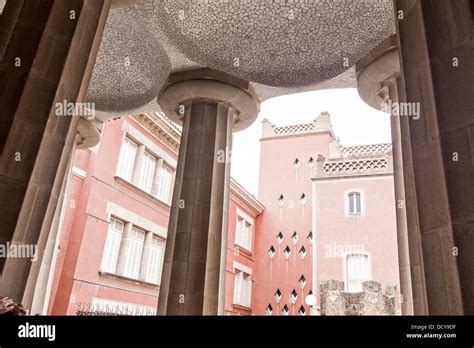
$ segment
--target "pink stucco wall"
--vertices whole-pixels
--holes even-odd
[[[393,183],[393,176],[373,176],[358,178],[343,178],[335,180],[314,181],[316,198],[314,209],[316,224],[317,265],[316,272],[319,286],[320,280],[336,279],[345,281],[344,266],[344,253],[357,252],[368,253],[372,267],[372,279],[382,283],[382,286],[394,284],[399,286],[397,239],[395,219],[395,203]],[[352,191],[362,192],[362,214],[353,216],[346,214],[346,195]]]
[[[258,262],[258,267],[255,276],[255,289],[253,293],[254,309],[255,314],[264,314],[268,303],[272,305],[274,314],[279,315],[285,304],[289,307],[290,314],[297,313],[300,307],[304,305],[307,315],[310,309],[303,301],[311,289],[311,256],[312,248],[307,237],[312,228],[312,214],[311,179],[316,168],[308,166],[308,160],[312,157],[315,162],[319,154],[327,156],[330,133],[325,132],[317,134],[269,139],[262,139],[261,144],[259,183],[259,199],[266,208],[264,213],[258,220],[257,225],[256,258]],[[298,294],[297,302],[293,305],[289,301],[289,296],[294,288]],[[274,293],[278,288],[282,293],[282,298],[279,304],[275,302]],[[268,254],[268,249],[273,245],[276,250],[275,256],[271,260]],[[285,258],[283,252],[287,245],[292,249],[289,259]],[[303,245],[307,252],[306,257],[302,260],[298,251]],[[302,290],[298,282],[302,274],[306,279],[306,285]],[[302,206],[298,198],[304,193],[307,199],[306,205]],[[280,231],[284,236],[282,244],[278,245],[276,237]],[[299,237],[295,246],[291,237],[296,230]],[[284,206],[280,207],[278,200],[281,193],[285,198]],[[299,168],[295,169],[293,162],[297,157],[300,162]]]
[[[319,304],[319,281],[326,279],[344,280],[342,256],[331,255],[332,249],[341,250],[341,246],[361,245],[370,254],[372,262],[372,279],[381,282],[383,286],[389,284],[398,284],[398,267],[393,176],[379,177],[371,176],[356,180],[341,179],[315,182],[317,194],[314,199],[312,178],[316,173],[316,165],[312,168],[307,164],[310,157],[316,161],[319,155],[329,158],[330,132],[263,138],[261,144],[259,199],[266,208],[265,213],[259,217],[257,223],[256,258],[258,265],[255,275],[255,290],[253,294],[254,313],[263,314],[269,303],[273,306],[273,315],[281,315],[282,308],[286,304],[290,310],[290,314],[296,313],[302,304],[308,315],[309,309],[303,299],[311,290],[317,295]],[[363,191],[366,204],[364,216],[352,218],[344,216],[344,191],[357,188]],[[317,281],[313,287],[312,276],[312,261],[313,247],[306,237],[311,230],[316,239]],[[296,305],[290,303],[289,296],[294,288],[299,294]],[[287,261],[282,251],[288,245],[291,249],[291,255]],[[274,293],[279,288],[282,294],[280,303],[275,302]],[[275,256],[271,260],[267,252],[272,244],[276,250]],[[303,245],[308,251],[303,261],[298,252]],[[307,282],[303,290],[298,283],[302,273]],[[283,242],[279,246],[275,237],[281,231],[283,235]],[[307,198],[306,206],[302,206],[299,199],[303,192]],[[295,230],[298,234],[299,238],[295,246],[291,238]],[[281,208],[277,200],[281,193],[286,200]],[[300,162],[299,168],[295,169],[293,162],[297,157]],[[316,223],[313,225],[313,208],[316,215]]]

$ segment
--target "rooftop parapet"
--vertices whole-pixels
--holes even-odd
[[[353,157],[351,158],[333,159],[328,160],[319,154],[316,167],[316,174],[313,179],[317,180],[333,178],[361,176],[382,175],[393,175],[393,164],[391,152],[383,155],[360,158]]]
[[[329,112],[322,112],[314,121],[310,123],[282,126],[278,127],[272,123],[267,119],[262,120],[262,138],[286,137],[300,135],[312,134],[317,133],[330,132],[332,136],[334,136]]]

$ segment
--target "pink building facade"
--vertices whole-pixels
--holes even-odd
[[[347,292],[361,292],[363,281],[374,280],[386,286],[399,286],[393,174],[390,143],[353,147],[343,147],[333,132],[329,113],[322,113],[313,123],[278,127],[264,119],[262,127],[259,192],[258,197],[266,209],[258,224],[257,256],[258,266],[255,276],[254,313],[281,315],[306,314],[312,310],[318,314],[320,301],[320,285],[328,279],[343,281]],[[316,308],[309,308],[304,298],[313,293],[317,298]]]
[[[326,279],[344,280],[349,292],[360,292],[363,280],[376,280],[385,285],[398,285],[398,270],[393,179],[389,144],[343,148],[332,131],[329,114],[323,113],[313,123],[281,127],[274,126],[267,120],[263,121],[258,199],[250,194],[237,181],[231,180],[229,211],[227,218],[228,233],[224,315],[306,315],[318,312],[304,301],[309,294],[315,294],[319,300],[319,284]],[[160,113],[121,118],[107,123],[103,128],[100,144],[88,150],[76,150],[63,209],[64,217],[53,262],[47,294],[47,313],[61,315],[115,312],[129,314],[155,314],[159,295],[159,285],[166,241],[173,184],[180,138],[180,129]]]
[[[103,127],[101,142],[91,149],[76,151],[68,186],[67,198],[64,205],[64,219],[54,260],[54,266],[50,282],[48,313],[53,315],[98,313],[155,314],[159,293],[159,284],[166,240],[173,184],[180,138],[180,129],[160,114],[147,114],[110,121]],[[251,314],[251,278],[255,264],[253,252],[256,219],[263,211],[263,206],[232,179],[228,223],[227,293],[224,313],[235,314]]]

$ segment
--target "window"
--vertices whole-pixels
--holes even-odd
[[[163,260],[165,243],[164,239],[158,237],[154,235],[152,238],[152,242],[150,252],[147,268],[146,277],[145,281],[155,284],[159,284],[161,277],[161,273]]]
[[[313,240],[313,235],[311,231],[310,231],[307,236],[307,238],[309,242],[310,246],[312,244]]]
[[[294,168],[297,169],[299,168],[300,164],[300,162],[298,158],[296,158],[293,163]]]
[[[265,314],[269,316],[271,316],[273,312],[273,307],[270,305],[272,304],[268,304],[267,308],[266,306]]]
[[[156,164],[156,158],[147,152],[144,153],[142,168],[137,186],[143,190],[149,193],[151,192],[155,170]]]
[[[348,213],[352,215],[361,214],[362,209],[361,206],[361,194],[358,192],[352,192],[348,194]]]
[[[117,175],[146,192],[152,194],[165,203],[170,204],[171,200],[174,170],[165,164],[157,165],[158,159],[148,151],[144,151],[144,145],[135,143],[130,138],[126,137],[122,146],[118,168]],[[158,175],[157,180],[156,193],[153,187],[155,175]],[[136,163],[142,163],[138,167]]]
[[[276,238],[277,240],[277,242],[280,246],[282,242],[283,241],[283,237],[284,237],[282,233],[283,232],[279,232]]]
[[[124,226],[124,222],[121,221],[114,218],[111,218],[110,222],[104,250],[103,256],[101,264],[101,270],[105,272],[115,273],[117,261],[118,259]]]
[[[310,157],[308,161],[308,166],[311,168],[314,166],[315,162],[313,158],[314,157]]]
[[[305,275],[301,275],[300,279],[299,280],[299,284],[302,290],[304,288],[306,284],[306,280],[304,276]]]
[[[137,144],[127,137],[126,137],[121,149],[120,157],[119,161],[118,170],[118,175],[128,181],[131,181],[135,160],[137,152]]]
[[[169,167],[167,165],[163,164],[159,174],[159,179],[157,197],[162,201],[168,204],[170,203],[171,199],[173,180],[172,181],[173,174],[173,170]]]
[[[144,231],[131,223],[112,217],[110,220],[109,228],[103,254],[100,271],[154,284],[159,284],[162,270],[165,245],[165,240],[156,235],[151,232]]]
[[[287,305],[285,304],[282,310],[282,314],[286,316],[290,315],[289,314],[289,309]]]
[[[273,246],[273,245],[269,248],[268,253],[271,260],[274,257],[276,249],[275,251],[275,248]]]
[[[293,244],[295,244],[296,245],[298,241],[299,237],[296,231],[295,230],[292,236],[292,238]]]
[[[290,257],[291,251],[290,247],[289,246],[285,246],[287,247],[284,250],[284,254],[286,259],[288,259]]]
[[[124,257],[125,263],[123,275],[127,277],[138,279],[140,267],[144,243],[145,236],[145,232],[133,226],[130,234],[126,237],[125,242],[125,253]]]
[[[249,251],[252,251],[252,227],[253,221],[251,221],[249,217],[244,217],[243,213],[237,210],[237,216],[236,235],[235,244],[239,245]]]
[[[304,307],[305,306],[301,306],[298,312],[299,315],[304,316],[306,315],[306,311]]]
[[[350,254],[346,256],[346,290],[349,292],[358,292],[362,291],[362,282],[370,279],[370,265],[369,256],[366,254]]]
[[[304,206],[306,204],[307,200],[307,198],[305,194],[303,193],[300,197],[300,199],[299,199],[302,206]]]
[[[274,296],[276,303],[279,303],[281,299],[282,295],[281,291],[279,290],[281,289],[277,289],[275,293],[274,292]]]
[[[298,295],[295,289],[293,289],[290,295],[290,303],[296,303],[298,296]]]
[[[250,275],[240,270],[236,269],[235,272],[234,295],[234,304],[241,305],[246,307],[250,307],[251,303],[251,291],[252,283]]]
[[[303,246],[302,246],[299,251],[299,253],[301,257],[302,261],[305,257],[307,252],[305,247]]]
[[[281,194],[278,199],[278,204],[279,202],[280,207],[283,207],[285,200],[283,194]]]

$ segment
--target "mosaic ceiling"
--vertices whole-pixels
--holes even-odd
[[[318,89],[352,87],[356,85],[354,66],[358,60],[395,32],[392,0],[148,0],[141,0],[136,5],[111,12],[95,69],[89,99],[96,100],[98,109],[112,112],[138,110],[145,105],[148,110],[157,107],[155,99],[169,72],[178,71],[200,67],[209,67],[251,81],[261,101],[275,96]],[[124,62],[131,62],[125,67]]]

